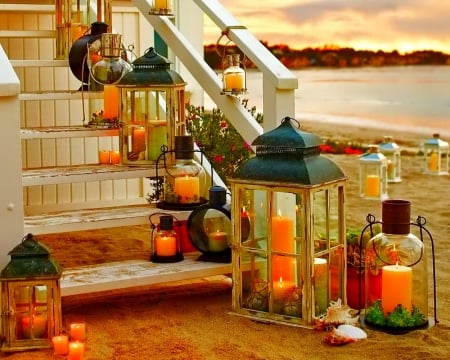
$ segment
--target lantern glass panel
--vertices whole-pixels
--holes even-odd
[[[229,218],[223,212],[213,209],[208,209],[203,219],[203,228],[207,235],[207,239],[208,249],[205,249],[205,251],[216,252],[221,252],[225,250],[229,247],[229,241],[231,234],[231,223]]]

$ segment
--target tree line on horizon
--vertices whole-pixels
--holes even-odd
[[[292,49],[287,45],[282,44],[270,46],[266,41],[260,41],[275,57],[289,69],[298,69],[312,67],[333,67],[337,68],[348,67],[379,66],[410,65],[450,65],[450,54],[431,50],[414,51],[409,53],[401,54],[396,50],[388,52],[380,50],[376,51],[366,50],[356,50],[352,48],[343,48],[336,46],[327,46],[314,48],[310,47],[298,50]],[[204,60],[214,69],[221,69],[223,66],[221,54],[228,53],[242,53],[236,46],[229,46],[225,49],[223,45],[212,44],[204,46]],[[246,68],[256,68],[247,57],[245,63]]]

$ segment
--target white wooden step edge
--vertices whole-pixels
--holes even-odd
[[[64,270],[61,279],[61,296],[67,296],[121,289],[132,287],[164,283],[227,274],[231,273],[231,263],[218,263],[197,261],[198,254],[190,254],[184,256],[184,260],[176,263],[158,264],[142,260],[133,260],[72,268]]]
[[[72,126],[64,127],[60,127],[22,128],[20,131],[20,135],[21,139],[44,139],[67,138],[101,137],[106,136],[119,136],[119,128],[99,128],[79,126]]]
[[[12,66],[16,68],[29,67],[69,67],[69,63],[68,59],[64,59],[44,60],[14,60],[10,59],[10,62]]]
[[[74,211],[67,211],[29,216],[25,216],[24,223],[25,233],[31,233],[36,235],[43,234],[79,231],[106,228],[149,224],[149,215],[160,213],[171,214],[179,220],[187,220],[191,211],[171,211],[159,209],[149,204],[144,205],[137,205],[98,209],[86,209]]]
[[[3,4],[5,3],[1,4],[0,5],[0,12],[6,11],[15,12],[43,12],[54,13],[55,11],[55,5],[34,4],[14,3]]]
[[[55,38],[56,36],[56,31],[54,30],[0,30],[0,38]]]
[[[52,100],[81,100],[82,98],[87,99],[103,99],[103,91],[95,92],[89,92],[87,91],[83,93],[78,90],[68,90],[66,91],[53,91],[31,92],[24,92],[19,95],[19,100],[24,101],[29,101]]]
[[[56,167],[47,168],[27,169],[22,171],[22,186],[31,186],[55,184],[72,183],[121,179],[143,178],[155,176],[156,172],[155,166],[137,167],[139,166],[111,165],[82,165],[78,166]]]

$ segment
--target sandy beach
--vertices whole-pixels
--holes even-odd
[[[231,315],[231,283],[229,278],[221,277],[178,283],[129,289],[125,291],[63,298],[63,322],[66,329],[72,321],[85,321],[87,329],[85,360],[170,359],[203,360],[231,360],[237,359],[260,360],[317,359],[363,359],[377,360],[444,359],[450,357],[450,269],[447,262],[450,257],[450,239],[449,176],[434,176],[421,174],[421,157],[415,155],[421,143],[433,135],[402,132],[386,133],[380,130],[351,126],[338,126],[302,121],[302,129],[332,140],[360,142],[364,144],[379,143],[385,135],[391,135],[396,143],[408,150],[409,156],[402,156],[402,183],[389,184],[388,192],[391,199],[411,200],[411,215],[413,220],[420,215],[427,219],[427,227],[433,236],[436,250],[437,288],[437,315],[439,323],[429,328],[398,335],[367,329],[368,339],[338,347],[324,344],[325,332],[280,325],[270,325]],[[65,267],[127,259],[148,259],[150,229],[146,225],[122,229],[108,229],[77,233],[50,235],[37,237],[53,250],[53,256]],[[346,201],[347,228],[360,229],[366,225],[365,218],[369,212],[380,218],[381,202],[359,198],[358,155],[327,155],[339,165],[348,177]],[[53,359],[52,349],[1,355],[0,357],[14,360]],[[429,316],[433,317],[431,258],[429,262]]]

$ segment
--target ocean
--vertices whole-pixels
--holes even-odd
[[[411,132],[416,132],[430,137],[434,133],[439,133],[443,139],[450,141],[450,66],[394,66],[390,67],[374,67],[331,69],[314,68],[292,71],[299,78],[299,87],[296,91],[296,119],[300,121],[304,119],[338,124],[340,123],[355,124],[369,128],[373,127],[397,130],[407,129]],[[247,71],[247,84],[248,92],[245,96],[248,101],[249,106],[256,106],[258,111],[262,113],[262,73],[257,71]]]

